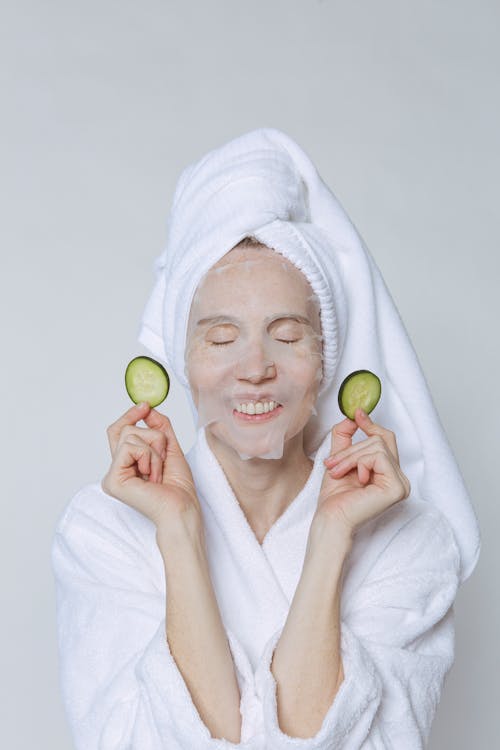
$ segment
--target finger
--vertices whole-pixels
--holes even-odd
[[[175,434],[170,418],[153,409],[151,411],[144,420],[148,426],[161,431],[166,437],[166,460],[170,460],[170,465],[174,465],[174,459],[181,457],[184,461],[184,454]]]
[[[110,471],[106,476],[102,484],[104,490],[150,518],[152,500],[150,495],[144,492],[144,481],[148,480],[148,474],[137,472],[137,466],[144,463],[143,458],[145,452],[151,451],[148,445],[130,444],[124,443],[117,451]]]
[[[151,470],[150,481],[157,483],[161,483],[163,479],[164,460],[157,452],[153,450],[151,457]]]
[[[147,415],[151,408],[147,402],[143,402],[135,405],[128,410],[117,420],[108,427],[107,430],[108,441],[112,455],[114,455],[120,436],[122,429],[127,425],[135,425],[139,420],[143,419]]]
[[[164,458],[164,465],[162,473],[162,481],[166,482],[169,481],[169,477],[176,475],[179,477],[186,475],[186,460],[184,454],[175,434],[173,427],[169,418],[153,409],[143,418],[148,426],[157,428],[165,435],[166,445],[162,454]]]
[[[331,437],[331,453],[344,449],[352,445],[352,437],[358,428],[358,424],[354,421],[347,418],[333,426]]]
[[[120,441],[117,449],[116,462],[123,468],[128,468],[131,464],[128,462],[123,461],[122,452],[124,450],[130,452],[130,446],[138,447],[142,449],[142,454],[133,453],[140,456],[137,462],[137,468],[143,480],[149,478],[150,481],[161,482],[163,477],[163,457],[158,454],[156,450],[149,445],[136,434],[132,434]]]
[[[158,483],[162,481],[163,469],[163,462],[161,458],[153,449],[149,448],[147,451],[146,449],[138,462],[138,469],[143,479],[147,481]]]
[[[119,438],[118,445],[132,435],[137,436],[137,438],[151,446],[157,453],[163,457],[165,457],[166,453],[167,439],[165,434],[159,430],[128,425],[123,427]]]
[[[381,450],[373,451],[373,445],[371,449],[360,451],[350,455],[343,459],[329,471],[332,476],[338,478],[347,472],[357,468],[360,462],[369,469],[379,474],[382,474],[389,479],[397,476],[396,470],[386,452]]]
[[[164,462],[163,481],[168,482],[171,477],[175,476],[179,479],[183,477],[191,476],[191,471],[182,449],[178,441],[169,417],[165,417],[166,452]]]
[[[123,441],[118,445],[113,462],[115,469],[114,473],[119,473],[132,467],[138,469],[141,474],[149,474],[149,470],[148,459],[143,457],[148,456],[151,451],[150,447],[145,443],[132,435],[128,439]]]
[[[137,464],[139,472],[143,475],[150,475],[151,471],[151,450],[149,446],[145,446],[142,451],[139,457]]]
[[[384,441],[399,465],[399,456],[395,433],[371,420],[369,416],[360,409],[357,409],[355,415],[355,419],[358,426],[369,436],[379,435]]]
[[[368,450],[372,451],[377,449],[386,451],[392,460],[393,456],[384,440],[378,435],[377,435],[361,441],[343,450],[335,452],[335,454],[324,459],[325,466],[332,466],[339,463],[340,461],[349,456],[356,454],[362,454]]]
[[[159,430],[164,431],[168,429],[169,422],[169,418],[165,415],[158,411],[153,407],[144,419],[148,427]]]
[[[373,453],[367,453],[360,457],[355,461],[350,462],[348,458],[340,465],[331,471],[334,479],[340,479],[346,473],[356,468],[361,483],[369,480],[372,471],[374,474],[373,484],[377,485],[379,489],[383,490],[386,499],[391,496],[393,503],[406,498],[410,495],[410,487],[409,482],[405,476],[397,467],[394,467],[386,452],[378,451]]]
[[[358,474],[358,478],[361,484],[365,484],[369,482],[371,473],[369,469],[361,462],[359,462],[357,468]]]

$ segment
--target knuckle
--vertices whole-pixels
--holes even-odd
[[[101,482],[101,486],[104,492],[109,495],[113,495],[112,479],[109,472],[102,480]]]
[[[411,489],[411,486],[409,481],[406,476],[403,475],[401,479],[401,499],[405,499],[409,497]]]
[[[122,429],[120,433],[120,436],[122,439],[127,438],[133,435],[137,435],[137,432],[134,426],[129,425],[125,425]]]
[[[136,447],[140,445],[136,440],[132,439],[129,437],[124,437],[126,438],[122,438],[118,445],[118,450],[122,453],[127,450],[131,447]]]

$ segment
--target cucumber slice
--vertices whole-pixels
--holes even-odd
[[[131,360],[127,366],[125,374],[125,384],[127,392],[134,403],[148,402],[152,408],[164,401],[169,391],[170,383],[168,374],[164,367],[157,361],[147,356],[138,356]]]
[[[355,412],[357,408],[361,408],[368,414],[374,409],[380,398],[381,394],[381,381],[375,374],[368,370],[358,370],[350,373],[343,381],[340,387],[338,397],[338,401],[341,412],[350,419],[355,420]]]

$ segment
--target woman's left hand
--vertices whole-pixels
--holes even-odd
[[[351,537],[360,525],[381,513],[389,507],[409,496],[411,489],[410,482],[400,467],[395,434],[374,422],[358,408],[355,415],[355,421],[347,418],[334,426],[332,430],[331,455],[323,461],[326,469],[319,495],[316,516],[333,517],[336,524]],[[353,445],[352,438],[359,426],[369,437]]]

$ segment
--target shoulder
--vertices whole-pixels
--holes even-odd
[[[71,497],[59,518],[56,527],[56,533],[65,534],[72,525],[85,523],[95,527],[110,527],[114,529],[121,529],[124,534],[150,533],[155,530],[152,522],[143,515],[120,500],[108,494],[103,490],[100,482],[93,482],[84,485]]]
[[[450,524],[439,509],[425,501],[403,501],[382,514],[377,523],[370,524],[370,528],[363,528],[357,550],[358,560],[352,564],[347,575],[343,617],[356,634],[380,645],[404,648],[414,644],[443,619],[456,599],[460,578],[460,555]]]
[[[70,499],[57,522],[52,543],[52,557],[54,570],[70,569],[75,574],[90,575],[95,579],[103,576],[129,579],[133,576],[149,575],[158,569],[161,573],[160,555],[156,542],[156,529],[153,523],[145,516],[116,498],[105,493],[99,482],[92,482],[81,487]]]
[[[451,525],[445,515],[433,504],[423,500],[414,499],[405,505],[405,501],[395,507],[393,516],[388,519],[391,532],[385,555],[381,555],[381,564],[386,556],[389,559],[395,556],[399,559],[401,563],[410,566],[420,564],[426,567],[431,566],[437,571],[441,570],[446,571],[453,575],[459,576],[460,568],[460,552]]]
[[[421,576],[447,579],[453,587],[458,587],[461,560],[458,546],[451,526],[445,515],[435,506],[426,501],[411,498],[396,504],[362,527],[356,535],[351,554],[347,566],[349,588],[352,592],[367,581],[389,579],[394,576],[411,579]]]

